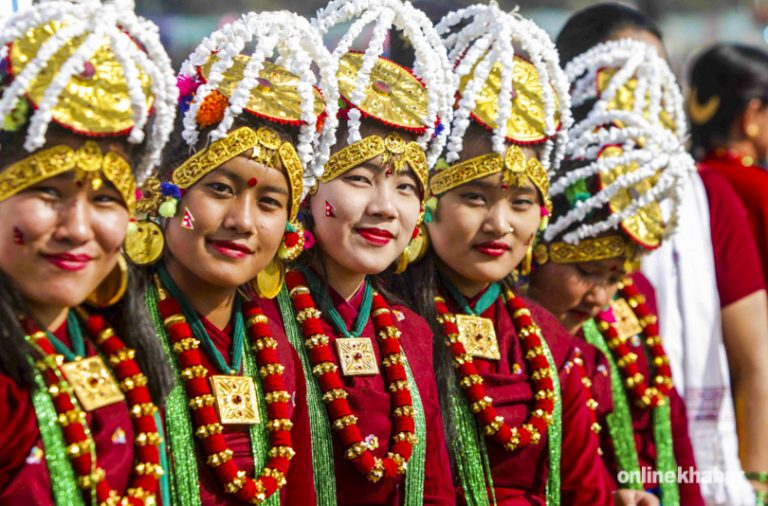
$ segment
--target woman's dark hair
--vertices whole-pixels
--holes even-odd
[[[591,6],[577,12],[567,20],[556,39],[556,45],[560,58],[560,63],[564,66],[574,58],[598,44],[607,40],[618,31],[628,28],[653,33],[661,42],[662,38],[661,31],[650,19],[640,12],[630,7],[618,3],[608,2]]]
[[[721,43],[713,46],[701,53],[692,65],[690,72],[690,80],[691,94],[689,98],[689,112],[691,119],[692,148],[694,155],[700,158],[708,151],[716,147],[724,147],[729,137],[734,122],[740,118],[751,100],[759,99],[764,105],[768,104],[768,53],[760,48],[746,45]],[[707,111],[708,106],[714,110]],[[702,112],[696,115],[697,110]]]
[[[395,293],[400,294],[405,300],[406,305],[427,321],[433,333],[433,365],[445,434],[449,436],[448,449],[454,473],[457,473],[456,463],[457,457],[456,453],[462,454],[469,450],[460,448],[461,438],[457,437],[458,432],[453,415],[451,400],[458,395],[463,395],[456,382],[450,350],[445,344],[446,338],[437,320],[437,312],[434,300],[441,285],[437,268],[435,255],[430,247],[422,261],[408,267],[403,274],[389,276],[388,283]]]

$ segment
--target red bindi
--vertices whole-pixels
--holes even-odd
[[[507,190],[509,187],[510,186],[506,183],[502,183],[501,185],[501,189],[503,190]]]
[[[247,183],[249,187],[255,187],[258,182],[257,178],[253,177],[249,178],[251,179],[248,179]]]
[[[390,167],[390,168],[386,170],[385,174],[387,177],[392,176],[394,172],[393,168]]]

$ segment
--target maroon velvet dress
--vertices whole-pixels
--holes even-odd
[[[534,303],[526,299],[534,321],[541,329],[560,373],[562,408],[561,498],[562,505],[612,505],[614,485],[598,454],[598,440],[590,428],[591,423],[581,376],[573,372],[572,362],[576,355],[575,340],[550,313]],[[499,297],[481,316],[493,320],[502,358],[498,361],[475,358],[474,362],[498,413],[511,426],[517,426],[525,422],[533,402],[533,393],[519,339],[503,299]],[[486,439],[496,499],[499,506],[546,505],[545,489],[548,475],[548,445],[544,442],[511,452]],[[448,298],[449,309],[456,312],[460,309]],[[459,504],[464,503],[459,489]]]
[[[303,377],[296,353],[287,341],[275,321],[271,319],[269,323],[273,335],[278,342],[278,353],[281,364],[285,367],[284,378],[286,389],[291,395],[293,408],[291,418],[294,424],[301,415],[300,410],[295,408],[297,401],[305,397]],[[226,492],[206,463],[199,444],[196,453],[200,483],[200,494],[202,505],[206,506],[233,505],[249,504]],[[292,432],[292,441],[296,454],[292,460],[286,479],[288,484],[297,483],[312,482],[311,454],[308,431],[299,431],[294,428]],[[223,435],[233,454],[233,460],[249,476],[260,475],[261,469],[254,471],[248,426],[225,425]],[[232,340],[230,324],[222,331],[202,316],[202,322],[215,346],[228,362],[231,355]],[[287,485],[280,490],[281,505],[305,505],[314,503],[314,490],[311,486],[305,490]],[[206,353],[202,353],[202,362],[211,374],[221,374]]]
[[[674,455],[678,467],[684,470],[692,469],[696,467],[691,443],[688,434],[686,407],[677,390],[673,388],[669,396]],[[652,411],[638,407],[628,398],[633,425],[635,443],[640,467],[647,469],[646,476],[652,476],[652,472],[655,468],[657,455],[653,431]],[[601,411],[601,444],[604,461],[615,477],[619,471],[613,446],[604,418],[608,414]],[[680,484],[680,499],[682,505],[705,505],[698,483]],[[636,287],[646,298],[646,302],[653,313],[657,314],[655,294],[649,281],[641,273],[637,272],[631,276]],[[648,359],[639,342],[635,343],[629,341],[630,348],[638,357],[636,363],[641,373],[647,378],[651,378]],[[649,490],[656,488],[656,483],[648,482],[643,485]],[[602,394],[594,390],[593,395],[597,396]]]
[[[739,158],[726,153],[722,154],[711,153],[700,164],[702,177],[708,195],[713,192],[712,184],[703,178],[711,178],[707,172],[712,171],[717,172],[722,178],[721,187],[726,180],[743,205],[744,212],[740,208],[735,211],[745,215],[752,232],[752,238],[762,263],[762,274],[768,277],[768,173],[766,169],[755,166],[745,166]],[[742,277],[750,277],[758,273],[752,271],[742,271]],[[738,235],[738,242],[744,241],[744,233]],[[711,215],[716,214],[716,210],[710,209]],[[764,282],[768,284],[768,278],[764,277]]]
[[[0,504],[16,505],[25,504],[38,506],[53,505],[54,501],[51,486],[51,480],[46,463],[43,446],[30,393],[6,375],[0,374],[0,464]],[[87,413],[87,421],[96,445],[97,458],[106,472],[106,480],[119,494],[123,495],[129,483],[134,463],[133,430],[126,402],[118,402]],[[65,322],[53,334],[66,345],[71,346]],[[95,355],[97,351],[86,338],[87,357]]]
[[[424,505],[454,505],[455,501],[449,462],[444,438],[439,404],[433,372],[432,347],[432,334],[430,328],[422,318],[406,308],[395,305],[393,309],[395,324],[402,333],[400,341],[419,391],[424,410],[426,425],[426,443],[420,440],[419,444],[426,444],[426,454],[424,484]],[[378,438],[379,446],[373,453],[378,457],[384,457],[388,451],[392,429],[390,414],[390,399],[381,374],[373,376],[342,377],[349,396],[348,401],[353,412],[358,418],[358,425],[363,436],[373,435]],[[334,462],[336,482],[337,504],[343,506],[400,505],[403,499],[404,478],[382,480],[375,484],[371,483],[344,459],[342,447],[333,435]],[[330,289],[333,304],[350,329],[354,323],[362,300],[363,290],[359,290],[348,302]],[[270,320],[282,321],[276,301],[262,301],[262,307]],[[288,482],[288,488],[300,488],[299,494],[309,490],[313,485],[312,475],[301,481]],[[323,330],[330,338],[331,344],[335,341],[337,333],[330,323],[322,319]],[[362,332],[363,336],[375,336],[373,324],[370,319]],[[302,426],[300,420],[293,430],[309,433],[309,423],[307,418]],[[306,446],[296,447],[297,452],[312,452],[308,440]],[[381,359],[378,346],[373,344],[378,364]],[[307,405],[299,398],[296,403]]]
[[[720,171],[708,165],[700,165],[699,174],[706,191],[709,206],[711,237],[714,260],[715,274],[721,309],[755,292],[767,288],[764,276],[768,276],[768,269],[761,267],[761,259],[756,241],[758,230],[751,231],[747,212],[737,194]],[[768,254],[763,253],[762,261],[768,268]],[[767,190],[756,184],[756,188]]]

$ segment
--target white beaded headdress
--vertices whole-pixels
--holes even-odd
[[[184,130],[182,136],[189,146],[196,146],[199,136],[198,113],[203,103],[225,80],[232,81],[230,75],[241,57],[247,54],[248,58],[238,82],[229,82],[228,104],[218,125],[210,134],[211,142],[226,137],[236,118],[246,110],[255,89],[274,86],[270,79],[272,75],[268,70],[279,66],[295,76],[289,87],[298,92],[301,101],[294,121],[281,120],[282,108],[279,97],[274,98],[272,105],[275,113],[267,115],[270,121],[301,126],[296,150],[304,168],[303,194],[307,191],[321,174],[335,140],[339,97],[336,82],[337,63],[324,46],[321,35],[304,17],[285,11],[246,13],[238,20],[216,31],[204,40],[182,65],[180,76],[197,77],[202,66],[209,64],[205,82],[199,85],[183,117]],[[322,101],[320,110],[323,114],[317,114],[318,101]],[[324,121],[319,129],[318,121]],[[322,90],[321,99],[317,89]]]
[[[515,72],[517,66],[532,65],[535,70],[536,87],[541,90],[533,100],[541,102],[540,124],[534,127],[542,133],[535,143],[544,142],[544,149],[540,157],[545,169],[550,173],[556,169],[562,157],[566,133],[571,124],[570,104],[567,79],[560,67],[558,54],[550,37],[536,24],[514,12],[504,12],[493,2],[489,5],[475,5],[449,13],[436,26],[446,45],[450,61],[456,62],[454,70],[456,77],[463,81],[461,95],[454,116],[446,152],[446,161],[451,164],[458,159],[463,147],[463,138],[477,107],[477,100],[485,86],[494,67],[501,66],[498,97],[495,104],[489,105],[495,125],[487,125],[493,129],[493,150],[503,157],[505,153],[505,139],[520,144],[530,144],[535,142],[517,142],[508,127],[513,114],[513,103],[520,97],[521,85]]]
[[[143,158],[136,169],[136,178],[140,183],[160,161],[160,154],[172,129],[176,109],[177,91],[171,63],[160,41],[157,26],[135,14],[133,0],[116,0],[112,1],[85,0],[77,2],[57,1],[42,2],[7,18],[0,32],[0,60],[11,66],[13,78],[3,91],[0,101],[0,119],[12,115],[22,101],[29,100],[35,108],[30,119],[24,147],[29,153],[44,145],[49,124],[53,121],[79,134],[95,137],[126,135],[130,143],[139,144],[145,141],[145,132],[150,116],[154,116]]]
[[[549,192],[553,196],[566,194],[572,209],[560,216],[555,216],[543,237],[548,241],[558,238],[567,243],[575,244],[621,226],[635,241],[648,249],[656,248],[660,241],[674,231],[683,180],[695,169],[695,164],[683,145],[686,130],[682,96],[672,73],[667,64],[649,44],[629,39],[602,43],[572,60],[565,69],[572,86],[572,99],[574,107],[594,102],[585,118],[570,130],[566,153],[566,160],[586,162],[581,168],[559,171]],[[587,219],[589,214],[607,207],[611,210],[602,221],[594,222]],[[599,189],[587,191],[585,181],[594,177],[600,180]],[[581,185],[581,189],[574,192],[575,185]]]
[[[347,112],[348,145],[361,140],[360,130],[361,112],[358,108],[366,98],[365,92],[371,85],[371,73],[384,51],[384,44],[391,29],[399,30],[415,51],[415,60],[412,67],[413,73],[424,85],[427,96],[425,117],[420,119],[419,127],[422,132],[417,141],[427,153],[427,166],[433,166],[444,147],[453,113],[454,81],[444,47],[431,22],[423,12],[413,7],[410,2],[398,0],[332,0],[327,6],[319,10],[312,22],[323,34],[327,34],[334,26],[351,22],[349,29],[345,32],[332,52],[334,59],[340,60],[350,51],[356,39],[368,25],[373,24],[372,37],[365,48],[361,66],[357,74],[356,87],[347,99],[354,106]]]

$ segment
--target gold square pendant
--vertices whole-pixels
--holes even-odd
[[[493,323],[491,319],[470,315],[458,314],[456,317],[456,324],[459,331],[459,337],[467,352],[474,357],[492,360],[500,360],[500,352]]]
[[[615,327],[622,341],[629,339],[642,332],[642,327],[636,315],[624,298],[616,298],[611,304],[613,314],[616,320]]]
[[[339,359],[343,375],[350,376],[378,375],[379,371],[371,339],[362,337],[354,338],[339,338],[335,340],[335,346]]]
[[[63,364],[61,367],[67,380],[72,387],[82,408],[89,412],[114,403],[124,400],[124,396],[117,382],[100,356],[96,355],[91,357]]]
[[[228,375],[211,375],[210,380],[217,408],[222,425],[230,425],[257,424],[260,420],[255,386],[252,377]]]

